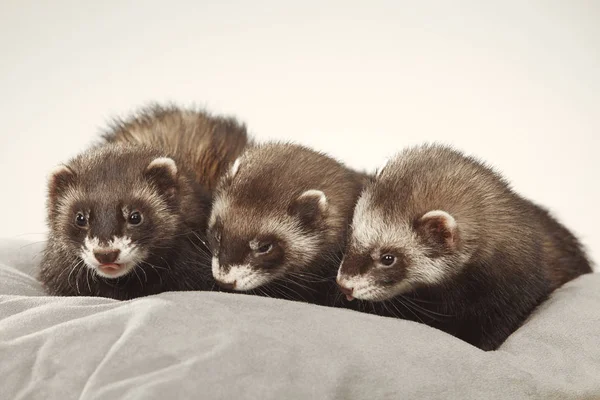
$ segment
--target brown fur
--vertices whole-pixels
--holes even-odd
[[[248,264],[266,276],[275,276],[285,270],[284,275],[252,292],[257,294],[324,303],[329,290],[333,288],[335,272],[345,243],[347,227],[357,198],[367,176],[351,170],[328,156],[299,145],[280,143],[270,143],[250,148],[242,157],[239,170],[233,177],[226,175],[217,188],[213,210],[214,223],[209,232],[210,245],[218,256],[220,264],[225,269],[234,264]],[[299,228],[298,240],[310,239],[309,248],[297,247],[301,242],[294,242],[293,235],[274,231],[269,228],[270,221],[286,220]],[[277,244],[271,254],[261,260],[253,258],[248,243],[255,238]],[[327,198],[327,209],[321,213],[315,203],[302,201],[301,195],[308,190],[321,190]],[[222,211],[224,204],[229,205]]]
[[[248,143],[248,137],[246,127],[231,117],[215,116],[205,111],[198,110],[184,109],[174,106],[163,106],[154,104],[142,109],[132,116],[125,119],[115,119],[111,125],[110,130],[102,136],[105,140],[112,143],[116,142],[148,145],[171,154],[177,154],[194,174],[196,181],[210,190],[214,189],[219,178],[242,152]]]
[[[248,141],[246,127],[232,118],[213,116],[206,112],[154,104],[125,119],[117,119],[103,136],[103,141],[67,163],[68,169],[55,174],[50,180],[48,195],[48,222],[50,234],[40,274],[40,278],[52,294],[67,295],[92,295],[126,299],[171,290],[207,289],[213,286],[210,274],[210,257],[205,242],[205,233],[212,199],[211,192],[220,176],[245,147]],[[114,279],[108,279],[95,275],[82,261],[79,254],[88,230],[106,243],[112,236],[129,235],[135,244],[149,253],[148,257],[126,276]],[[177,181],[171,183],[168,173],[148,176],[146,169],[152,160],[164,156],[174,158],[177,168]],[[132,202],[145,211],[144,223],[136,229],[124,222],[120,209]],[[89,227],[83,230],[74,223],[74,214],[79,210],[88,210],[91,215]]]
[[[210,209],[210,194],[193,180],[193,174],[179,162],[176,180],[169,184],[144,173],[153,159],[167,155],[177,160],[175,156],[148,147],[116,144],[94,147],[69,161],[65,170],[58,173],[50,180],[48,202],[48,222],[50,232],[39,276],[50,294],[98,296],[126,299],[173,290],[195,290],[210,289],[213,283],[209,268],[210,258],[207,249],[203,249],[202,236]],[[106,243],[114,236],[126,235],[140,248],[149,252],[148,256],[127,275],[114,279],[107,279],[97,275],[84,264],[79,254],[85,238],[89,234]],[[138,227],[128,227],[120,211],[123,206],[133,206],[144,214],[144,222]],[[89,227],[77,227],[74,218],[77,212],[82,210],[89,215]]]
[[[412,289],[376,305],[377,312],[421,321],[443,330],[486,350],[494,349],[502,343],[553,290],[579,275],[591,272],[590,264],[578,239],[545,210],[515,193],[503,178],[482,163],[448,147],[437,145],[426,145],[405,150],[390,162],[372,184],[368,185],[363,195],[370,199],[367,209],[376,210],[384,216],[386,224],[382,231],[400,228],[394,244],[381,251],[399,256],[396,264],[389,268],[379,267],[370,254],[379,247],[375,244],[364,249],[352,240],[341,269],[345,276],[367,276],[385,296],[393,295],[393,288],[412,274],[417,276],[425,258],[444,266],[445,276],[438,284],[415,280],[409,282]],[[458,224],[454,234],[436,225],[420,232],[420,218],[431,210],[442,210],[452,215]],[[456,241],[450,247],[445,241],[449,238]]]

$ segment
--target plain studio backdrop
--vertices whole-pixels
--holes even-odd
[[[519,192],[550,209],[583,240],[595,261],[600,260],[600,218],[597,213],[600,195],[600,3],[592,1],[368,1],[213,1],[58,1],[48,2],[5,0],[0,3],[1,195],[0,238],[44,238],[46,174],[56,165],[86,148],[113,115],[121,116],[150,101],[175,101],[182,105],[202,105],[215,112],[236,115],[259,140],[272,139],[293,140],[327,152],[355,167],[373,170],[400,148],[426,141],[441,141],[484,159],[503,173]]]

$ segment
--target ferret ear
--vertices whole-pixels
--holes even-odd
[[[415,222],[415,228],[419,236],[430,246],[442,250],[452,250],[457,247],[459,238],[458,225],[454,217],[445,211],[439,210],[434,210],[428,212]]]
[[[376,179],[380,177],[386,169],[390,163],[390,159],[388,158],[386,158],[385,162],[377,167],[374,174],[373,175],[373,179]]]
[[[48,194],[50,202],[53,205],[56,201],[68,187],[74,184],[76,180],[76,175],[72,169],[65,165],[59,165],[51,172],[48,178]]]
[[[297,198],[293,201],[288,210],[289,214],[297,216],[304,225],[309,226],[313,224],[322,218],[328,207],[328,200],[324,192],[320,190],[311,189],[304,192]]]
[[[238,172],[241,164],[241,157],[238,157],[233,163],[228,165],[228,168],[223,174],[217,181],[217,188],[223,188],[231,185],[235,176]]]
[[[145,176],[161,190],[170,195],[174,193],[177,183],[178,168],[174,160],[168,157],[158,157],[150,162],[145,171]]]
[[[229,177],[232,178],[236,175],[239,169],[241,162],[241,157],[238,157],[234,162],[232,166],[229,171]]]

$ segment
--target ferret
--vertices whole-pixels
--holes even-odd
[[[124,118],[114,118],[109,125],[109,129],[102,136],[105,142],[116,143],[142,144],[159,149],[171,154],[176,154],[185,162],[187,167],[193,174],[197,182],[210,190],[214,190],[218,180],[230,167],[246,147],[252,143],[247,132],[246,126],[233,117],[220,116],[214,115],[205,110],[185,109],[172,105],[162,105],[154,103],[139,110],[131,116]]]
[[[578,239],[546,210],[515,193],[500,175],[479,161],[444,145],[423,145],[404,150],[390,161],[365,188],[358,199],[352,221],[347,249],[337,275],[339,289],[349,298],[362,300],[378,314],[416,320],[442,330],[484,350],[494,350],[526,320],[535,308],[549,296],[551,292],[570,280],[593,270]]]
[[[206,226],[211,200],[210,192],[193,180],[193,174],[173,157],[149,147],[118,144],[108,144],[94,147],[56,169],[50,176],[48,191],[48,223],[50,231],[41,266],[40,279],[51,295],[67,295],[100,296],[124,300],[171,290],[208,290],[213,284],[210,274],[210,256],[203,244],[200,234]]]
[[[350,169],[331,157],[297,144],[275,142],[257,145],[247,149],[217,185],[208,231],[209,246],[212,252],[212,273],[218,285],[227,290],[322,304],[329,302],[328,297],[336,294],[335,277],[346,238],[346,232],[357,198],[368,175]]]
[[[49,235],[39,276],[50,294],[99,296],[126,299],[173,290],[207,290],[215,286],[210,271],[211,258],[206,243],[206,229],[212,201],[212,191],[219,176],[241,152],[248,140],[245,127],[234,120],[211,116],[207,113],[182,110],[172,107],[152,106],[125,120],[116,120],[111,131],[105,133],[104,140],[55,170],[49,178],[47,203]]]

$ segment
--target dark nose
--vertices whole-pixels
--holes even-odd
[[[227,283],[219,281],[217,281],[217,284],[222,288],[227,290],[231,290],[235,289],[236,284],[236,280],[232,283]]]
[[[95,251],[94,254],[95,258],[102,264],[109,264],[114,263],[117,259],[120,253],[120,250],[108,250],[104,251]]]

